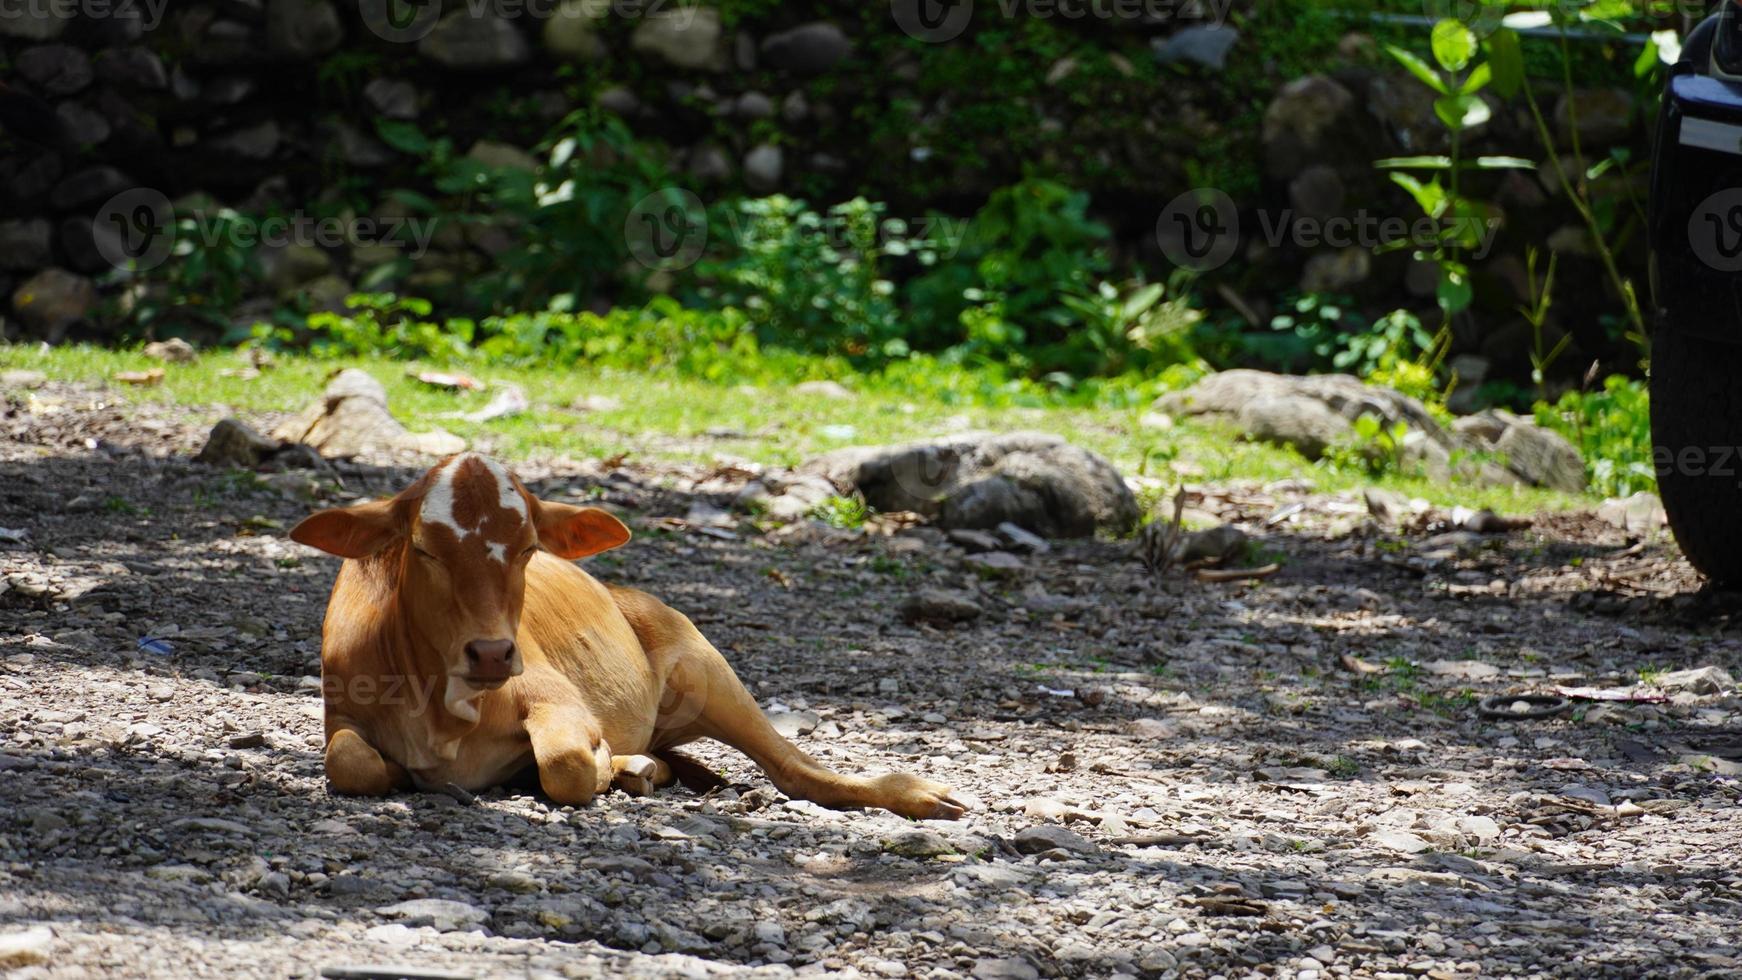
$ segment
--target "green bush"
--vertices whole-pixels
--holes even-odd
[[[914,321],[935,338],[950,337],[966,356],[1006,365],[1012,370],[1037,376],[1058,373],[1079,377],[1106,373],[1105,338],[1085,335],[1081,316],[1063,301],[1066,295],[1095,296],[1102,276],[1109,270],[1109,229],[1087,217],[1088,195],[1048,180],[1030,179],[994,193],[969,224],[961,250],[952,261],[912,282],[907,294]]]
[[[468,236],[504,231],[512,240],[477,276],[457,277],[453,287],[471,312],[503,312],[542,308],[554,301],[583,305],[600,292],[640,299],[645,269],[626,276],[623,271],[632,266],[624,227],[631,208],[655,189],[672,182],[669,174],[618,118],[593,110],[577,110],[565,118],[539,148],[545,158],[536,172],[488,164],[456,154],[449,138],[429,138],[412,122],[382,122],[379,133],[392,147],[426,160],[425,171],[437,195],[402,188],[391,195],[400,206],[439,223],[459,224]],[[410,271],[408,260],[401,259],[381,269],[374,285]]]
[[[1655,489],[1648,390],[1644,382],[1618,375],[1607,378],[1601,391],[1565,393],[1556,403],[1539,402],[1534,410],[1538,423],[1561,433],[1577,446],[1585,460],[1592,490],[1606,496],[1626,496],[1638,491]]]
[[[889,260],[910,259],[928,267],[936,261],[936,244],[911,235],[905,222],[884,217],[884,205],[856,198],[817,214],[802,201],[776,196],[730,204],[717,223],[732,229],[733,250],[723,258],[700,264],[696,271],[703,281],[700,291],[713,305],[743,308],[763,343],[812,353],[839,354],[880,360],[905,356],[911,350],[894,285],[884,274]]]

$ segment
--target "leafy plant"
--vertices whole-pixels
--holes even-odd
[[[1483,43],[1489,59],[1472,72],[1472,78],[1483,69],[1500,97],[1510,99],[1522,95],[1558,188],[1578,213],[1609,280],[1623,304],[1626,318],[1625,334],[1643,350],[1646,346],[1646,325],[1633,281],[1622,273],[1616,257],[1619,245],[1644,223],[1643,209],[1631,189],[1630,157],[1623,149],[1601,160],[1587,162],[1581,142],[1570,35],[1574,26],[1622,32],[1622,20],[1636,13],[1632,0],[1594,0],[1588,3],[1549,3],[1546,9],[1510,15]],[[1556,28],[1561,86],[1571,153],[1562,156],[1529,76],[1517,27],[1547,25]],[[1660,57],[1659,42],[1654,37],[1633,65],[1634,76],[1645,80],[1657,70]],[[1595,182],[1614,169],[1622,172],[1620,184],[1627,199],[1622,207],[1599,193]],[[1500,0],[1480,0],[1470,11],[1475,16],[1488,16],[1511,5]],[[1442,26],[1457,21],[1441,21],[1435,26],[1436,56]],[[1468,48],[1474,34],[1455,43],[1460,51]],[[1457,32],[1453,27],[1442,28],[1449,35]]]
[[[1407,422],[1400,420],[1388,426],[1379,418],[1371,414],[1362,414],[1352,422],[1352,435],[1346,440],[1328,447],[1322,460],[1329,465],[1363,471],[1374,477],[1403,472],[1405,464],[1405,444],[1410,432]]]
[[[915,321],[921,324],[959,323],[963,331],[958,336],[961,355],[1008,364],[1013,370],[1038,376],[1052,374],[1080,377],[1103,373],[1106,335],[1085,336],[1079,312],[1065,303],[1063,296],[1096,296],[1109,263],[1106,250],[1111,231],[1087,216],[1089,196],[1052,181],[1032,178],[995,192],[970,222],[958,258],[913,282],[909,295]]]
[[[1125,292],[1110,282],[1100,282],[1093,293],[1066,295],[1061,300],[1081,321],[1081,342],[1095,348],[1102,360],[1098,373],[1116,373],[1133,366],[1132,361],[1141,359],[1144,367],[1168,366],[1196,361],[1190,333],[1203,316],[1181,292],[1167,299],[1168,287],[1160,283],[1140,284]],[[1184,276],[1176,276],[1175,283],[1184,283]]]
[[[318,312],[309,316],[307,325],[314,338],[309,350],[318,356],[379,356],[403,359],[420,358],[442,363],[465,359],[469,354],[475,330],[472,320],[450,319],[442,323],[429,321],[433,306],[425,299],[402,298],[390,293],[356,294],[346,298],[346,308],[355,311],[351,316],[330,312]],[[256,333],[261,338],[273,337],[272,333]]]
[[[1488,122],[1493,111],[1480,94],[1496,77],[1496,61],[1478,61],[1479,45],[1474,31],[1456,19],[1444,18],[1433,24],[1431,48],[1435,66],[1397,45],[1386,48],[1393,58],[1436,95],[1433,112],[1449,136],[1450,153],[1442,156],[1419,156],[1379,160],[1375,166],[1392,171],[1392,180],[1410,194],[1425,216],[1439,223],[1438,239],[1431,250],[1417,251],[1416,258],[1433,261],[1440,271],[1435,297],[1442,312],[1441,344],[1449,343],[1449,320],[1469,307],[1474,295],[1463,251],[1477,248],[1494,214],[1492,207],[1467,197],[1461,192],[1462,176],[1466,169],[1490,170],[1534,167],[1529,161],[1508,157],[1481,157],[1466,163],[1461,152],[1465,132]],[[1406,171],[1431,173],[1427,180]]]
[[[253,240],[246,232],[259,225],[230,207],[177,218],[173,250],[166,261],[141,275],[141,287],[127,312],[133,327],[146,336],[174,336],[192,329],[218,333],[224,342],[237,342],[248,335],[232,326],[231,313],[260,281],[262,273],[256,250],[239,243]]]
[[[1242,338],[1240,344],[1244,354],[1279,369],[1294,372],[1325,371],[1334,367],[1334,359],[1345,344],[1346,335],[1360,326],[1346,297],[1310,293],[1297,296],[1285,304],[1287,309],[1271,318],[1269,334],[1255,333]]]
[[[910,352],[904,321],[884,269],[888,260],[911,258],[924,267],[936,262],[936,249],[931,241],[910,235],[905,222],[884,218],[885,206],[857,198],[830,208],[825,216],[810,209],[805,202],[778,196],[739,202],[725,221],[735,230],[736,251],[723,260],[702,265],[696,272],[712,282],[703,292],[712,301],[745,309],[762,342],[804,351],[884,359],[904,357]]]
[[[1642,381],[1617,375],[1608,378],[1600,391],[1569,391],[1553,404],[1538,402],[1535,412],[1537,422],[1566,436],[1581,451],[1593,491],[1609,496],[1622,496],[1655,488],[1648,391]]]
[[[493,312],[542,308],[554,302],[582,306],[607,285],[619,287],[632,296],[641,293],[640,275],[623,276],[622,270],[632,267],[625,225],[631,207],[655,188],[669,183],[671,178],[617,117],[587,108],[568,114],[539,148],[544,158],[534,170],[456,155],[448,138],[431,138],[410,122],[384,121],[377,126],[382,139],[396,149],[423,159],[437,197],[406,188],[391,195],[403,207],[441,223],[457,223],[471,236],[507,234],[509,242],[478,275],[460,278],[454,284],[474,311]]]
[[[863,527],[872,512],[863,500],[855,496],[832,496],[821,501],[811,510],[811,516],[833,527],[843,529],[857,529]]]

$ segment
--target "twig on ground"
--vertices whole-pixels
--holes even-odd
[[[1195,571],[1198,581],[1210,583],[1222,583],[1246,580],[1260,580],[1270,577],[1281,570],[1281,565],[1276,562],[1259,567],[1243,569],[1218,569],[1202,568]]]

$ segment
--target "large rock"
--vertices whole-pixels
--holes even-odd
[[[400,79],[376,78],[368,83],[363,90],[364,97],[374,111],[390,119],[414,119],[418,113],[418,92],[411,83]]]
[[[92,280],[63,269],[51,267],[43,270],[19,285],[12,295],[12,309],[28,334],[52,343],[62,340],[70,329],[85,318],[97,301],[97,292]]]
[[[461,9],[442,18],[418,44],[420,54],[446,67],[461,70],[487,70],[513,67],[525,63],[531,56],[530,46],[512,22],[493,14],[474,17],[467,9]]]
[[[388,411],[386,390],[374,377],[358,369],[345,369],[332,379],[322,396],[295,417],[282,424],[271,433],[275,439],[309,445],[325,456],[350,456],[373,451],[402,451],[446,456],[466,449],[465,439],[439,429],[421,433],[411,433]]]
[[[156,53],[144,48],[130,47],[105,50],[95,56],[94,66],[97,77],[110,84],[126,87],[160,90],[168,86],[169,76],[161,60]]]
[[[722,30],[718,12],[711,8],[698,6],[644,19],[631,36],[631,47],[637,52],[657,55],[675,68],[724,70],[725,58],[721,43]]]
[[[607,50],[605,43],[598,35],[598,29],[608,13],[608,6],[593,0],[562,0],[543,27],[542,43],[548,53],[562,59],[589,62],[597,61],[605,57]]]
[[[1478,415],[1460,419],[1454,425],[1454,430],[1481,449],[1493,454],[1510,470],[1528,483],[1574,493],[1586,490],[1587,476],[1584,462],[1576,447],[1558,433],[1538,426],[1533,421],[1498,410],[1490,410]]]
[[[872,507],[885,511],[914,511],[948,528],[994,529],[1005,521],[1048,537],[1084,537],[1101,530],[1122,532],[1133,526],[1140,515],[1136,500],[1116,469],[1107,460],[1051,434],[1023,432],[1006,434],[968,433],[897,446],[849,448],[807,462],[805,469],[855,487]]]
[[[344,33],[337,10],[328,0],[271,0],[267,7],[266,37],[269,49],[275,54],[298,61],[311,59],[332,51],[343,41]]]
[[[279,441],[265,437],[242,421],[234,418],[225,418],[216,424],[211,431],[206,444],[195,458],[195,462],[216,466],[230,466],[244,468],[253,468],[280,450],[282,445]]]
[[[1238,29],[1222,24],[1188,26],[1164,40],[1158,39],[1152,42],[1156,59],[1164,64],[1173,63],[1195,64],[1218,72],[1224,69],[1229,52],[1241,37]]]
[[[1389,427],[1400,421],[1417,431],[1441,433],[1439,424],[1419,401],[1392,390],[1368,385],[1350,375],[1289,376],[1248,369],[1237,369],[1209,375],[1187,389],[1162,395],[1153,407],[1174,417],[1198,415],[1220,416],[1241,423],[1266,425],[1262,441],[1292,445],[1311,459],[1322,455],[1326,447],[1349,431],[1354,419],[1370,414]]]
[[[1389,431],[1401,423],[1409,429],[1396,450],[1405,464],[1419,466],[1433,479],[1466,479],[1490,485],[1530,484],[1577,492],[1585,487],[1584,467],[1577,450],[1557,434],[1508,413],[1494,412],[1459,420],[1448,430],[1418,400],[1389,389],[1368,385],[1349,375],[1286,376],[1244,368],[1210,375],[1188,389],[1159,397],[1153,409],[1171,416],[1209,416],[1234,423],[1248,439],[1292,447],[1310,459],[1318,459],[1334,446],[1356,447],[1355,421],[1370,415]]]
[[[1266,110],[1262,124],[1262,136],[1267,168],[1271,176],[1282,179],[1291,178],[1310,165],[1334,156],[1339,133],[1345,128],[1355,106],[1355,97],[1346,87],[1326,76],[1312,75],[1297,79],[1284,87]]]
[[[761,56],[773,67],[801,74],[815,74],[827,71],[851,53],[852,43],[840,27],[830,22],[820,21],[801,25],[792,29],[769,35],[761,44]]]
[[[784,155],[781,147],[771,144],[761,144],[751,149],[746,155],[743,162],[745,182],[754,190],[761,192],[771,191],[779,185],[784,172]]]
[[[0,269],[19,271],[39,269],[52,262],[52,230],[48,221],[38,218],[32,219],[0,222]]]
[[[83,51],[69,45],[53,44],[27,48],[18,54],[12,66],[18,76],[28,81],[48,95],[63,96],[78,92],[90,84],[93,78],[93,68],[90,59]]]

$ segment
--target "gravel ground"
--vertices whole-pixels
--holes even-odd
[[[0,529],[0,585],[0,964],[24,964],[18,976],[310,977],[340,965],[419,966],[471,977],[835,973],[881,976],[1732,976],[1742,974],[1741,699],[1721,673],[1677,674],[1682,668],[1742,669],[1732,598],[1705,592],[1668,542],[1632,540],[1590,515],[1551,515],[1503,535],[1446,531],[1432,513],[1379,527],[1363,502],[1296,485],[1196,487],[1193,518],[1234,522],[1256,538],[1252,560],[1284,563],[1263,583],[1207,584],[1177,570],[1155,582],[1123,542],[1085,542],[989,564],[932,530],[882,522],[857,532],[804,523],[769,533],[717,513],[750,474],[546,459],[518,467],[540,494],[602,497],[638,530],[634,543],[587,566],[599,577],[651,590],[692,615],[806,750],[844,769],[900,768],[952,783],[976,804],[962,822],[914,824],[885,813],[838,813],[782,798],[744,759],[713,745],[698,752],[733,784],[706,797],[673,787],[645,800],[614,793],[578,810],[505,789],[466,803],[435,794],[358,801],[328,794],[321,769],[317,627],[335,565],[283,537],[311,500],[390,491],[416,472],[411,460],[363,459],[322,474],[246,474],[189,463],[215,412],[107,403],[101,391],[48,384],[0,408]],[[1574,687],[1628,700],[1578,701],[1552,718],[1495,720],[1478,714],[1478,699]],[[946,590],[963,625],[936,627],[897,612],[920,590]]]

